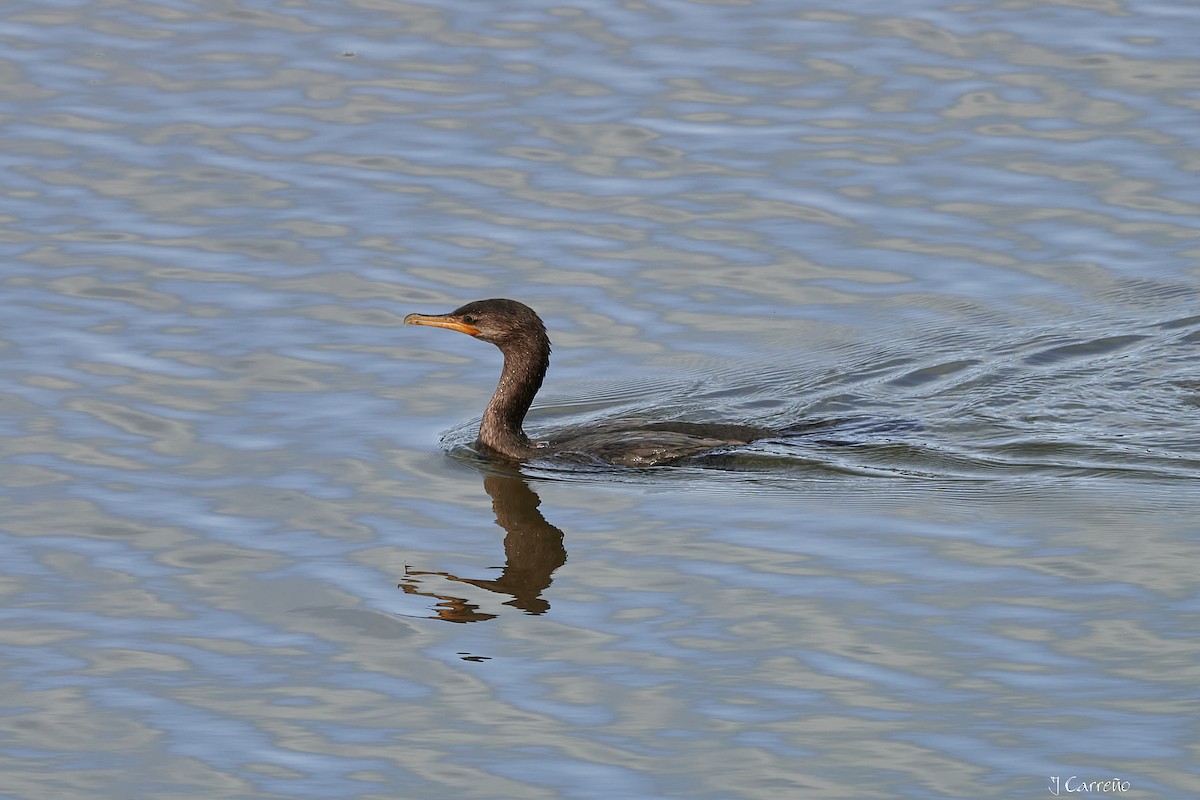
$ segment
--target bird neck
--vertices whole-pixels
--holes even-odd
[[[542,337],[538,340],[524,340],[511,345],[500,345],[504,358],[504,366],[496,389],[484,413],[479,432],[479,441],[487,448],[501,455],[517,460],[529,457],[536,449],[522,429],[523,421],[542,382],[549,363],[549,341]]]

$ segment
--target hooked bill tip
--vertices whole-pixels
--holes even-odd
[[[411,324],[445,328],[474,336],[480,331],[474,326],[448,315],[427,315],[412,313],[404,317],[403,324]]]

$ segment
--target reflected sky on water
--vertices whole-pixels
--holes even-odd
[[[2,329],[0,649],[0,761],[6,798],[770,798],[1044,797],[1053,776],[1129,780],[1131,797],[1200,795],[1195,754],[1198,457],[1197,128],[1200,11],[1185,3],[1053,2],[1007,4],[720,2],[538,3],[112,2],[9,3],[0,14]],[[493,348],[458,335],[402,328],[405,313],[439,313],[481,297],[515,297],[535,307],[550,326],[554,362],[528,423],[533,433],[618,419],[834,426],[818,435],[762,442],[677,468],[615,471],[536,462],[517,470],[479,458],[470,443],[501,363]]]

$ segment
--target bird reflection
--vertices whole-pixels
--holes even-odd
[[[506,561],[501,574],[496,579],[466,578],[444,572],[406,570],[404,580],[398,585],[405,593],[433,598],[439,601],[435,608],[437,617],[447,621],[460,623],[484,621],[498,615],[481,611],[478,605],[458,596],[422,590],[423,576],[437,576],[453,582],[467,584],[510,597],[505,603],[531,614],[542,614],[551,606],[540,594],[551,585],[553,572],[565,562],[567,557],[561,530],[547,522],[539,510],[540,499],[519,475],[485,475],[483,485],[491,499],[497,523],[506,531],[504,546]]]

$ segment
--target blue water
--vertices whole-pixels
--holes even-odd
[[[44,798],[1006,798],[1051,796],[1052,779],[1128,782],[1090,796],[1200,797],[1196,762],[1200,346],[1195,43],[1200,7],[1146,2],[1012,5],[749,2],[425,4],[240,2],[228,4],[10,3],[0,13],[2,227],[0,605],[0,797]],[[491,346],[442,330],[403,328],[402,318],[493,296],[522,299],[544,316],[555,346],[551,371],[527,424],[534,433],[621,417],[778,425],[834,421],[836,434],[764,441],[682,467],[622,471],[537,462],[516,471],[472,454],[473,431],[501,364]]]

